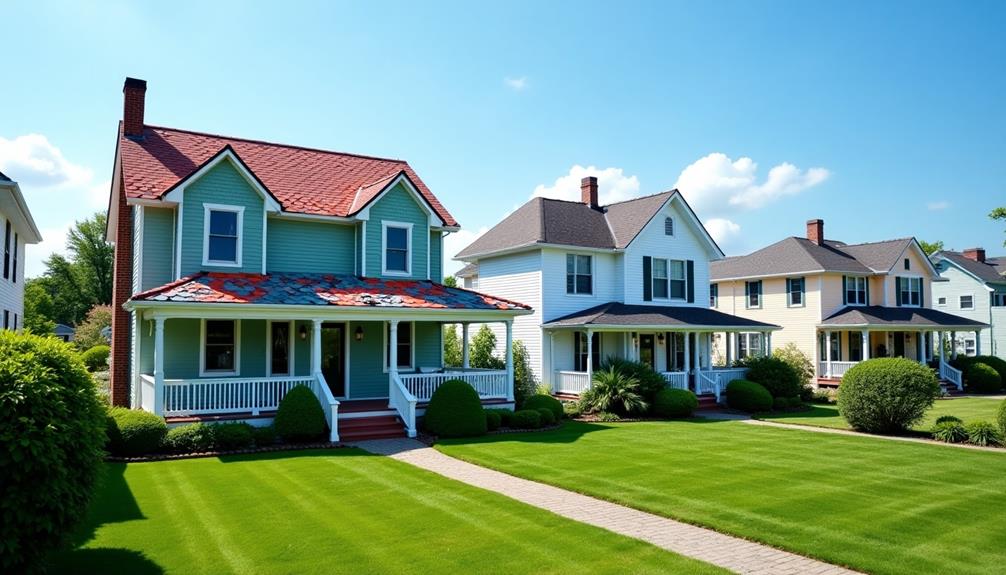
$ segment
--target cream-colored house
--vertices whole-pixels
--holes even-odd
[[[941,378],[960,387],[960,374],[943,360],[948,359],[938,343],[961,332],[977,333],[989,326],[985,323],[932,309],[932,284],[942,280],[914,237],[853,245],[824,238],[824,220],[809,220],[806,237],[790,237],[747,255],[710,262],[710,306],[720,311],[784,327],[773,336],[775,348],[792,342],[814,361],[819,385],[837,385],[846,371],[860,361],[873,357],[896,356],[939,365]],[[716,356],[727,362],[761,350],[760,334],[743,333],[716,337]]]

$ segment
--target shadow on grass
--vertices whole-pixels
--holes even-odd
[[[843,422],[836,406],[832,405],[812,405],[809,409],[797,411],[777,412],[768,412],[756,414],[758,419],[782,420],[794,418],[801,419],[830,419]]]
[[[217,456],[216,461],[223,463],[235,463],[303,458],[326,457],[360,457],[364,456],[371,457],[376,455],[355,447],[341,447],[337,448],[300,449],[243,454]]]
[[[164,573],[163,569],[140,552],[126,549],[104,548],[84,548],[60,553],[53,557],[49,567],[49,573],[98,574],[120,573],[134,575],[151,575]]]
[[[614,429],[620,426],[643,425],[650,423],[683,424],[723,424],[725,420],[721,420],[698,417],[686,419],[663,420],[659,419],[619,422],[593,422],[570,420],[564,421],[561,427],[553,430],[506,433],[467,438],[438,439],[437,444],[455,445],[516,442],[540,444],[574,443],[587,434]]]

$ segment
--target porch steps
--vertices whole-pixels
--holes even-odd
[[[957,388],[956,384],[953,383],[946,380],[941,380],[940,383],[941,388],[946,391],[946,394],[950,396],[961,396],[965,395],[965,392]]]
[[[720,406],[717,404],[715,395],[710,394],[702,394],[697,396],[698,404],[697,411],[706,410],[711,410],[720,409]]]
[[[397,416],[387,415],[378,416],[343,418],[339,419],[339,430],[340,441],[347,442],[374,439],[379,439],[405,437],[406,433],[404,425]]]

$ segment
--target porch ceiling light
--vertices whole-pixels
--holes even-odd
[[[360,342],[363,341],[364,333],[362,326],[357,326],[356,330],[354,332],[354,336],[356,341]]]
[[[302,325],[301,325],[298,331],[298,335],[300,340],[306,340],[307,336],[307,330],[306,326]]]

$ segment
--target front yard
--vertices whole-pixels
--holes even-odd
[[[1002,520],[1006,499],[1006,454],[762,427],[736,422],[694,420],[690,421],[607,424],[568,422],[558,431],[447,441],[437,446],[442,452],[482,465],[758,541],[863,571],[894,574],[998,572],[1006,562],[1006,523]]]
[[[110,464],[74,550],[54,554],[51,573],[471,573],[719,573],[718,569],[600,529],[577,523],[498,495],[461,484],[393,460],[350,448],[133,464]]]
[[[951,415],[961,418],[966,424],[980,420],[995,422],[998,408],[1003,400],[978,397],[960,397],[949,399],[938,399],[923,420],[912,429],[918,432],[929,432],[938,417],[945,415]],[[757,417],[763,420],[794,424],[842,429],[850,429],[849,425],[839,413],[836,405],[814,405],[810,411],[762,414]]]

